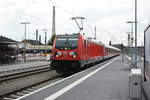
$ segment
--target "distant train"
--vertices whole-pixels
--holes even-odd
[[[17,61],[16,60],[17,49],[16,49],[15,45],[7,43],[0,43],[0,64],[9,63]]]
[[[53,55],[51,59],[52,60],[51,67],[55,69],[58,73],[71,73],[74,71],[80,70],[83,67],[87,67],[87,65],[93,65],[97,63],[102,60],[119,55],[121,53],[120,49],[114,48],[116,47],[106,46],[100,42],[97,41],[93,39],[87,38],[84,35],[80,34],[66,34],[64,35],[57,35],[54,41],[52,52]]]
[[[19,51],[20,54],[26,53],[29,54],[50,54],[51,52],[51,50],[52,46],[38,45],[27,45],[25,50],[25,48],[20,48]]]
[[[26,49],[24,48],[20,48],[18,51],[19,53],[17,57],[18,59],[18,61],[25,61],[23,60],[29,61],[44,60],[50,60],[51,50],[52,46],[38,45],[29,45],[25,47],[27,48]],[[25,56],[26,54],[26,58]]]

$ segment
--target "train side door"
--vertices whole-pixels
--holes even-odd
[[[88,45],[87,40],[84,40],[84,59],[87,60],[88,56]]]

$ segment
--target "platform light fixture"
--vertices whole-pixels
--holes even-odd
[[[25,34],[24,32],[25,36],[25,47],[24,58],[24,62],[26,62],[26,45],[27,47],[26,38],[26,25],[31,23],[29,22],[22,22],[19,24],[24,24],[25,26]]]

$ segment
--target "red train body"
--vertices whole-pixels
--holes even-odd
[[[71,72],[77,70],[78,70],[82,67],[85,67],[87,65],[96,63],[100,61],[101,60],[106,59],[109,55],[109,53],[107,53],[110,49],[111,48],[107,48],[100,42],[95,41],[97,40],[87,39],[84,35],[78,34],[72,34],[70,35],[66,34],[64,35],[57,35],[54,41],[52,52],[53,53],[53,57],[50,59],[52,60],[51,67],[55,69],[57,72],[62,73],[66,73]]]

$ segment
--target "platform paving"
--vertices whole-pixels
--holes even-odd
[[[117,60],[113,62],[113,63],[109,65],[105,68],[98,72],[94,75],[90,77],[90,78],[79,84],[79,85],[57,98],[56,100],[129,100],[129,81],[128,76],[130,72],[129,70],[124,70],[123,66],[124,64],[120,61],[122,60],[118,59]]]
[[[67,79],[51,86],[51,85],[34,93],[32,93],[19,99],[20,100],[64,100],[130,100],[129,95],[129,78],[130,70],[124,66],[126,62],[122,62],[121,57],[119,57],[110,60],[106,62],[95,66],[96,67],[91,68],[86,71],[82,72]],[[77,81],[98,69],[102,67],[105,67],[103,68],[85,79],[85,80],[78,82]],[[108,64],[106,64],[110,62],[112,63]],[[145,98],[141,99],[144,100],[144,99]]]

